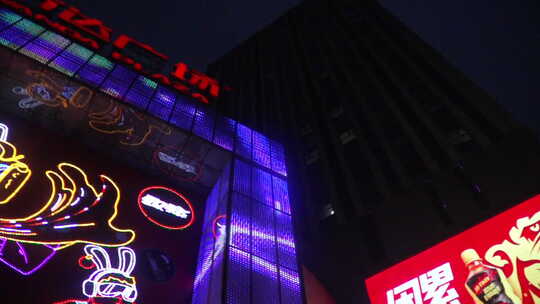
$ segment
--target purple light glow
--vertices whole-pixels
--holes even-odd
[[[270,145],[270,140],[265,136],[260,133],[253,131],[253,161],[257,163],[266,168],[271,168]]]
[[[0,44],[15,50],[24,45],[32,39],[46,30],[42,27],[26,19],[23,19],[0,33]]]
[[[2,262],[9,267],[14,270],[21,274],[21,275],[28,276],[34,273],[40,269],[55,255],[56,251],[56,247],[49,245],[39,245],[50,249],[50,252],[40,263],[29,270],[24,270],[9,262],[5,256],[3,251],[7,242],[11,242],[3,238],[0,241],[4,241],[0,247],[0,262]],[[29,263],[28,255],[27,254],[25,249],[24,251],[24,246],[18,242],[15,242],[19,249],[18,253],[22,255],[25,261],[25,265]]]

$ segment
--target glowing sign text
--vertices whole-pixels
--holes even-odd
[[[175,205],[165,202],[158,198],[149,194],[146,194],[141,198],[142,204],[152,207],[158,210],[163,211],[176,216],[184,219],[188,218],[188,217],[191,212],[185,209],[180,206]]]

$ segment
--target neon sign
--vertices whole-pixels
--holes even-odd
[[[72,299],[54,303],[57,304],[96,304],[102,302],[97,299],[114,299],[115,304],[133,303],[136,299],[138,295],[136,284],[136,279],[131,274],[136,264],[136,257],[135,253],[131,248],[125,247],[121,247],[117,249],[118,257],[118,266],[113,268],[110,257],[104,248],[94,245],[86,245],[84,248],[85,255],[81,258],[92,262],[92,267],[82,267],[87,270],[96,268],[93,273],[82,284],[82,292],[89,300],[80,300]]]
[[[69,163],[61,163],[57,166],[58,171],[48,170],[44,173],[51,183],[51,193],[49,198],[38,211],[26,216],[11,218],[0,218],[0,261],[23,275],[29,275],[35,272],[45,265],[54,255],[57,251],[77,243],[87,243],[105,246],[121,246],[132,242],[135,237],[134,231],[127,229],[120,229],[114,226],[113,222],[118,212],[117,208],[120,200],[120,191],[117,185],[108,177],[101,175],[102,186],[99,192],[89,181],[86,173],[81,169]],[[0,195],[1,204],[12,204],[17,202],[17,195],[31,177],[31,171],[28,165],[22,162],[24,156],[18,153],[15,145],[0,139]],[[8,127],[0,123],[0,138],[7,139]],[[66,230],[70,230],[69,235],[61,232]],[[117,241],[121,234],[123,241]]]
[[[159,132],[167,135],[171,134],[171,129],[164,125],[153,122],[145,116],[138,113],[129,107],[117,104],[110,99],[104,109],[96,109],[91,111],[88,115],[88,126],[99,133],[118,136],[120,144],[128,146],[138,146],[144,144],[151,135]],[[29,70],[25,73],[36,78],[36,82],[29,83],[26,87],[14,87],[11,92],[25,97],[19,101],[19,107],[25,109],[34,108],[44,105],[50,107],[58,107],[64,110],[73,107],[79,109],[86,109],[94,93],[88,88],[83,86],[79,87],[67,87],[57,81],[52,79],[42,71]]]
[[[216,98],[220,95],[221,86],[217,81],[201,72],[189,68],[186,64],[181,62],[174,65],[173,71],[167,76],[159,73],[160,69],[152,66],[152,62],[166,63],[169,58],[148,45],[140,42],[124,34],[118,35],[113,41],[112,36],[113,31],[100,20],[86,16],[78,9],[60,0],[44,0],[36,7],[39,12],[35,12],[29,6],[19,3],[25,1],[7,0],[0,0],[0,3],[14,10],[27,16],[57,32],[70,38],[94,50],[99,50],[106,44],[112,44],[114,49],[110,55],[111,59],[129,66],[136,71],[174,89],[182,94],[190,96],[204,103],[209,103],[208,99],[201,94],[192,90],[193,87],[202,93],[207,93],[211,98]],[[146,64],[139,62],[146,60]]]
[[[161,211],[163,211],[186,220],[191,213],[191,212],[179,206],[165,202],[158,198],[150,194],[146,194],[142,197],[141,201],[143,205],[149,206]]]
[[[183,195],[171,189],[160,186],[154,186],[143,189],[138,196],[138,201],[139,207],[144,216],[153,223],[164,228],[176,230],[184,229],[190,226],[194,222],[195,218],[194,210],[190,201]]]

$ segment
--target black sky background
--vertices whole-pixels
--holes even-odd
[[[434,0],[380,0],[383,5],[477,84],[488,92],[520,121],[540,132],[540,3],[536,0],[509,1],[505,0],[456,0],[450,1]],[[275,19],[301,1],[295,0],[198,0],[194,1],[176,0],[127,1],[123,0],[67,0],[88,15],[102,20],[118,33],[122,32],[150,45],[170,56],[171,60],[184,61],[193,67],[204,71],[206,66]]]

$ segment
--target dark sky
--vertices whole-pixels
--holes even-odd
[[[441,52],[451,62],[492,95],[521,121],[540,131],[540,37],[540,5],[538,0],[521,0],[517,1],[499,0],[455,0],[451,1],[435,0],[381,0],[382,4],[431,45]],[[102,19],[105,23],[118,32],[123,32],[151,45],[170,56],[172,60],[181,60],[204,71],[205,66],[266,25],[300,1],[296,0],[154,0],[148,1],[104,0],[68,0],[90,16]]]
[[[477,84],[493,96],[520,121],[540,131],[540,2],[536,0],[507,1],[503,0],[455,0],[451,1],[435,0],[380,0],[381,3],[432,46],[442,53],[448,60],[462,71]]]

